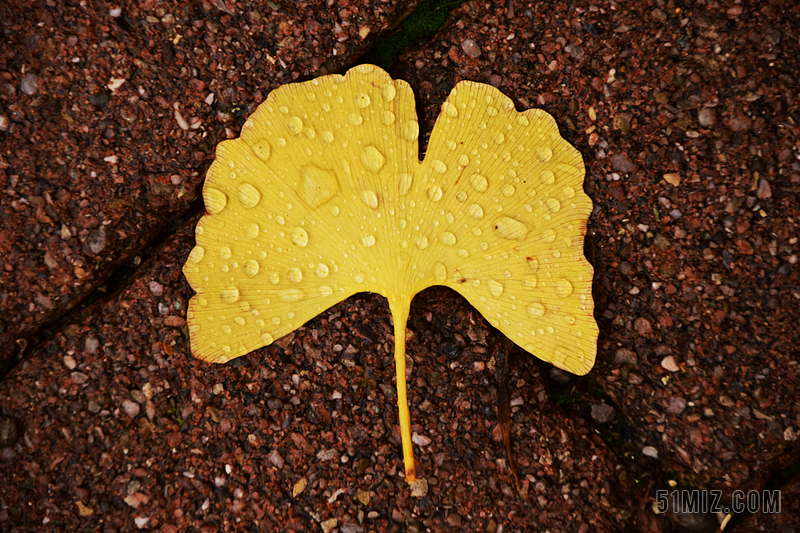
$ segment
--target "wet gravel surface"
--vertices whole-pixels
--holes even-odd
[[[734,491],[783,488],[784,513],[738,517],[726,531],[776,531],[799,527],[794,509],[800,423],[798,392],[800,269],[797,264],[800,179],[797,80],[799,6],[777,1],[749,6],[678,2],[597,3],[470,2],[451,14],[451,21],[430,43],[402,57],[392,74],[409,82],[417,95],[423,145],[447,93],[462,78],[496,85],[522,108],[541,107],[557,118],[563,136],[582,152],[587,168],[586,190],[595,202],[586,250],[595,267],[594,294],[601,333],[596,368],[584,379],[569,378],[510,346],[463,299],[444,289],[429,289],[413,301],[407,346],[413,361],[409,389],[415,448],[428,493],[415,498],[405,486],[394,402],[393,340],[388,307],[380,296],[360,295],[341,303],[273,345],[223,366],[203,364],[189,357],[185,309],[192,292],[179,270],[193,245],[194,203],[216,141],[238,133],[242,121],[274,86],[347,65],[403,10],[381,3],[361,12],[353,5],[289,7],[221,2],[187,4],[180,10],[145,1],[124,8],[3,7],[4,46],[0,58],[0,232],[3,359],[13,358],[21,339],[62,314],[102,282],[115,264],[138,254],[168,223],[176,227],[120,291],[69,317],[0,384],[0,530],[200,530],[445,531],[713,531],[717,524],[696,520],[684,529],[651,511],[652,494],[671,480],[680,488],[719,489],[727,500]],[[497,419],[498,374],[508,357],[515,456],[524,483],[518,496],[507,463]]]

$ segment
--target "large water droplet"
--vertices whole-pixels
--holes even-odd
[[[370,145],[363,149],[360,156],[360,160],[364,168],[373,172],[377,172],[385,165],[385,156],[375,147]]]
[[[239,290],[235,287],[228,287],[223,289],[220,293],[220,297],[221,301],[228,304],[233,303],[237,301],[239,297]]]
[[[324,141],[329,144],[333,142],[334,138],[334,136],[332,132],[326,130],[321,132],[320,131],[320,136],[323,140]]]
[[[447,171],[447,167],[445,163],[440,160],[436,159],[438,160],[433,160],[431,163],[431,167],[433,171],[442,174],[446,172]]]
[[[549,243],[554,241],[556,237],[556,233],[553,229],[549,229],[542,232],[542,240]]]
[[[264,346],[271,345],[274,340],[272,335],[266,332],[261,334],[261,339],[264,344]]]
[[[414,243],[415,245],[418,249],[423,250],[428,247],[428,241],[426,237],[422,236],[417,238]]]
[[[364,190],[361,194],[361,199],[364,204],[368,207],[372,209],[377,209],[378,205],[378,200],[377,196],[375,192],[371,190]]]
[[[555,180],[555,176],[553,172],[549,171],[543,171],[540,175],[540,179],[543,184],[547,185],[551,185],[553,184]]]
[[[253,208],[260,202],[261,194],[251,183],[243,183],[238,187],[239,199],[241,205],[246,208]]]
[[[287,125],[291,133],[295,135],[299,134],[303,128],[303,122],[300,118],[295,116],[290,119]]]
[[[278,274],[274,272],[273,272],[269,274],[268,279],[269,280],[271,284],[275,285],[279,283],[280,279]]]
[[[348,115],[348,119],[350,123],[351,124],[355,126],[360,125],[363,121],[363,116],[357,113],[352,113]]]
[[[443,232],[440,236],[440,242],[445,246],[451,247],[455,245],[457,241],[456,237],[453,233],[449,232]]]
[[[300,301],[304,298],[304,294],[301,290],[297,289],[284,289],[277,292],[278,295],[281,300],[288,303]]]
[[[263,161],[267,161],[271,154],[271,148],[269,143],[266,140],[262,139],[255,142],[252,147],[252,150],[259,159]]]
[[[255,260],[250,260],[246,261],[245,266],[245,271],[247,276],[252,278],[258,273],[259,269],[259,263]]]
[[[535,316],[543,316],[546,312],[546,308],[543,304],[539,303],[533,303],[528,306],[527,310],[530,315]]]
[[[285,224],[285,220],[282,216],[278,215],[279,216],[276,216],[274,220],[275,220],[278,225],[282,226]]]
[[[291,241],[296,245],[300,247],[306,247],[308,243],[308,234],[304,229],[300,227],[296,227],[291,233]]]
[[[482,218],[484,216],[484,212],[480,205],[475,204],[471,204],[467,209],[467,213],[470,217],[478,219]]]
[[[396,119],[395,114],[392,112],[387,110],[382,113],[381,119],[382,123],[386,126],[388,126],[394,123]]]
[[[547,207],[553,212],[556,212],[560,210],[561,206],[560,202],[557,199],[553,198],[549,198],[546,202]]]
[[[485,192],[488,188],[488,180],[483,176],[476,174],[471,177],[470,183],[474,190],[478,192]]]
[[[223,259],[228,259],[231,257],[232,253],[231,249],[227,246],[222,246],[219,251],[219,256]]]
[[[502,190],[502,194],[507,197],[510,197],[514,195],[515,191],[515,187],[513,185],[507,184]]]
[[[538,281],[536,276],[534,275],[528,275],[530,276],[526,276],[523,282],[525,288],[528,289],[532,289],[536,287]]]
[[[302,282],[303,275],[301,270],[297,268],[290,268],[287,273],[287,278],[290,282],[297,283]]]
[[[412,120],[404,122],[401,128],[401,133],[404,139],[408,141],[414,141],[418,138],[419,134],[419,125],[417,121]]]
[[[203,196],[206,208],[210,214],[218,214],[223,210],[227,203],[228,198],[223,192],[215,188],[206,186],[203,190]]]
[[[206,307],[208,304],[208,300],[205,298],[200,296],[196,296],[198,306],[202,307]]]
[[[566,278],[561,278],[555,281],[555,291],[557,295],[562,297],[566,297],[572,294],[573,290],[573,286]]]
[[[367,108],[370,104],[370,98],[368,94],[364,93],[359,93],[354,96],[354,102],[357,107],[362,108]]]
[[[385,84],[382,89],[381,93],[383,98],[385,102],[391,102],[395,97],[397,92],[395,87],[391,84]]]
[[[490,279],[487,283],[488,288],[491,295],[496,298],[501,296],[503,292],[504,288],[502,284],[494,280]]]
[[[220,329],[221,329],[222,332],[226,334],[230,334],[232,330],[231,330],[230,326],[226,325],[222,325]]]
[[[398,178],[399,178],[399,193],[402,197],[407,194],[412,184],[413,179],[410,174],[400,174]]]
[[[548,147],[539,147],[536,152],[537,158],[542,162],[546,162],[551,159],[553,154],[552,150]]]
[[[334,171],[322,169],[314,165],[307,165],[301,169],[301,179],[299,195],[302,200],[310,207],[314,209],[327,202],[336,195],[339,190],[338,180]]]
[[[564,193],[565,198],[572,199],[575,195],[575,191],[573,188],[569,187],[565,187],[563,190],[563,195]]]
[[[538,259],[534,258],[526,258],[529,267],[532,272],[537,272],[538,270],[539,264]]]
[[[499,145],[503,143],[505,139],[505,137],[503,133],[498,133],[495,137],[494,142]]]
[[[432,201],[435,202],[439,201],[442,197],[443,193],[441,188],[437,185],[433,185],[428,188],[427,193],[428,198]]]
[[[522,126],[527,126],[529,125],[529,121],[527,117],[523,115],[519,115],[517,119],[517,123]]]
[[[234,320],[235,323],[240,326],[244,326],[245,325],[245,321],[244,318],[240,317],[235,317]]]
[[[436,281],[442,283],[446,281],[447,275],[447,271],[445,266],[441,263],[436,263],[434,270],[434,277]]]
[[[490,106],[486,108],[487,113],[490,117],[494,117],[498,114],[498,110],[494,107]],[[488,99],[491,97],[487,97],[487,103],[491,102],[492,101]]]
[[[526,224],[509,217],[502,217],[496,222],[495,229],[500,236],[512,240],[521,240],[528,234],[528,228]]]
[[[459,166],[463,167],[469,164],[469,158],[464,154],[462,154],[458,156],[457,161],[459,165]]]
[[[362,242],[364,246],[369,248],[370,247],[374,246],[376,242],[376,239],[374,235],[368,234],[362,236]]]
[[[195,246],[189,254],[188,261],[195,263],[197,263],[201,261],[205,253],[205,249],[200,246]]]
[[[318,291],[321,296],[326,298],[332,295],[333,291],[329,286],[324,285],[319,287]]]
[[[320,278],[324,278],[328,276],[329,272],[329,269],[325,264],[319,263],[314,270],[314,274],[318,277]]]
[[[442,111],[449,116],[454,118],[458,116],[458,111],[456,107],[448,101],[446,101],[442,106]]]

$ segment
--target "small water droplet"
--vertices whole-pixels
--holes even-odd
[[[502,284],[494,280],[490,279],[487,283],[488,288],[491,295],[496,298],[500,297],[503,292],[504,288]]]
[[[526,224],[509,217],[502,217],[496,222],[495,229],[500,236],[512,240],[521,240],[528,234],[528,228]]]
[[[447,271],[445,266],[441,263],[436,263],[434,270],[434,277],[436,281],[442,283],[446,281],[447,275]]]
[[[403,123],[401,129],[401,133],[404,139],[408,141],[414,141],[418,139],[419,133],[419,125],[417,121],[411,120]]]
[[[527,310],[530,315],[535,316],[541,316],[545,314],[547,308],[543,304],[539,303],[533,303],[528,306]]]
[[[539,147],[536,152],[537,158],[542,162],[546,162],[551,159],[553,154],[551,149],[548,147]]]
[[[456,107],[448,101],[446,101],[442,106],[442,111],[445,113],[449,116],[454,118],[458,116],[458,111]]]
[[[338,216],[338,215],[340,211],[339,207],[334,205],[334,206],[331,207],[331,214],[334,216]]]
[[[391,102],[395,97],[397,92],[395,87],[391,84],[385,84],[382,89],[381,93],[383,98],[385,102]]]
[[[281,319],[280,318],[276,316],[271,318],[271,323],[275,326],[276,326],[280,325],[281,321]]]
[[[235,323],[240,326],[244,326],[245,324],[245,320],[241,317],[235,317],[234,320]]]
[[[428,247],[428,241],[426,237],[422,236],[415,239],[415,245],[418,249],[423,250]]]
[[[247,225],[246,231],[247,235],[251,238],[255,238],[259,235],[260,229],[259,225],[256,223],[251,223]]]
[[[321,296],[326,298],[332,295],[333,291],[329,286],[324,285],[319,287],[318,291]]]
[[[554,250],[553,253],[553,257],[556,258],[560,258],[561,254],[561,252],[557,250]]]
[[[410,189],[413,179],[410,174],[400,174],[398,178],[399,178],[399,194],[402,196],[406,195]]]
[[[554,241],[556,237],[556,233],[553,229],[549,229],[542,232],[542,240],[549,243]]]
[[[553,172],[549,171],[543,171],[540,175],[540,181],[546,185],[551,185],[553,184],[555,180],[555,176]]]
[[[476,174],[471,177],[470,182],[471,186],[478,192],[485,192],[488,188],[488,180],[483,176]]]
[[[303,120],[296,116],[290,119],[287,125],[291,133],[295,135],[299,134],[303,128]]]
[[[373,172],[377,172],[385,165],[385,156],[375,147],[370,145],[365,147],[360,154],[360,160],[363,166],[368,170]]]
[[[348,119],[350,123],[351,124],[355,126],[359,125],[363,122],[363,118],[360,114],[356,113],[352,113],[348,115]]]
[[[372,209],[377,209],[378,205],[378,200],[377,196],[375,192],[371,190],[366,190],[361,192],[361,199],[364,204],[368,207]]]
[[[457,161],[459,165],[459,166],[463,167],[469,164],[469,159],[466,155],[462,154],[458,156]]]
[[[253,208],[260,202],[261,194],[251,183],[242,183],[238,188],[239,200],[241,205],[246,208]]]
[[[226,334],[230,334],[232,330],[231,330],[230,326],[226,325],[222,325],[220,329],[221,329],[222,332]]]
[[[454,223],[455,219],[454,215],[452,213],[448,212],[445,216],[445,220],[446,220],[448,224],[450,224]]]
[[[551,198],[547,199],[546,204],[548,207],[552,212],[556,212],[560,210],[561,206],[560,202],[556,199],[554,198]]]
[[[509,184],[502,189],[502,194],[507,197],[509,197],[513,196],[515,192],[515,188],[513,185]]]
[[[301,270],[297,268],[290,268],[287,273],[287,279],[294,283],[298,283],[302,281],[303,275]]]
[[[365,108],[369,106],[371,101],[369,95],[365,93],[359,93],[354,96],[354,102],[357,107],[361,108]]]
[[[456,200],[460,202],[464,202],[467,198],[468,196],[466,192],[462,191],[456,194]]]
[[[280,137],[279,137],[275,139],[276,144],[280,147],[284,147],[286,146],[286,142],[284,138]]]
[[[289,110],[288,107],[284,106],[280,106],[279,109],[280,112],[284,114],[288,114]]]
[[[494,142],[499,145],[503,143],[505,139],[505,137],[502,133],[498,133],[495,137]]]
[[[376,242],[376,239],[374,235],[368,234],[362,236],[362,242],[364,246],[369,248],[370,247],[374,246]]]
[[[321,104],[321,107],[324,112],[330,112],[331,108],[330,104],[326,102],[325,102]]]
[[[555,283],[555,291],[557,295],[562,297],[566,297],[572,294],[573,290],[573,286],[568,280],[564,278],[559,278]]]
[[[199,263],[202,259],[205,253],[205,249],[201,246],[195,246],[189,254],[188,261],[195,263]]]
[[[576,321],[575,317],[571,316],[565,316],[564,319],[566,323],[570,325],[574,325],[576,322]]]
[[[197,304],[201,307],[205,307],[208,305],[208,301],[207,299],[203,297],[197,296]]]
[[[285,302],[296,302],[301,300],[304,298],[304,294],[301,290],[297,289],[285,289],[277,292],[278,296]]]
[[[266,140],[262,139],[255,142],[252,147],[252,150],[259,159],[263,161],[267,161],[271,154],[271,148],[269,143]]]
[[[357,272],[353,277],[354,281],[357,283],[363,283],[365,279],[365,274],[361,272]]]
[[[275,285],[279,283],[280,279],[278,274],[274,272],[273,272],[269,274],[268,279],[269,280],[271,284]]]
[[[325,264],[321,263],[319,264],[318,264],[314,270],[314,274],[318,277],[320,278],[324,278],[328,276],[329,272],[329,269]]]
[[[471,204],[467,209],[467,213],[470,217],[478,219],[482,218],[484,216],[484,212],[480,205],[475,204]]]
[[[325,130],[321,132],[320,131],[320,136],[325,142],[329,144],[333,142],[334,138],[334,136],[332,132]]]
[[[261,339],[263,343],[264,341],[264,346],[271,345],[274,340],[271,334],[265,332],[261,334]]]
[[[281,226],[285,224],[285,221],[283,217],[279,215],[275,217],[276,224],[281,225]]]
[[[431,163],[431,167],[433,171],[442,174],[446,172],[447,171],[447,167],[445,163],[440,160],[436,159],[438,160],[433,160]]]
[[[220,294],[220,298],[223,302],[228,304],[233,303],[237,301],[239,297],[239,290],[235,287],[228,287],[223,289]]]
[[[246,261],[245,266],[245,271],[247,276],[251,278],[257,274],[259,270],[259,263],[255,260],[250,260]]]
[[[574,197],[575,195],[575,191],[572,187],[567,187],[563,189],[563,193],[566,198],[570,199]]]
[[[517,123],[522,126],[528,126],[529,124],[529,119],[525,116],[520,114],[517,118]]]
[[[308,243],[308,234],[304,229],[300,227],[296,227],[291,233],[291,241],[296,245],[300,247],[306,247]]]
[[[443,193],[441,188],[437,185],[433,185],[428,188],[427,193],[428,198],[432,201],[435,202],[439,201],[442,197]]]
[[[532,289],[536,287],[538,281],[536,276],[534,275],[529,275],[531,276],[526,276],[523,283],[526,289]]]
[[[390,111],[387,110],[382,113],[382,115],[381,119],[383,124],[387,126],[388,126],[394,123],[396,118],[394,113]]]
[[[491,117],[493,117],[497,115],[498,114],[498,110],[494,107],[492,106],[490,106],[486,108],[487,114]],[[486,97],[489,98],[491,97]]]
[[[228,197],[221,191],[215,188],[206,186],[203,190],[203,196],[206,208],[210,214],[218,214],[223,210],[227,203]]]
[[[219,254],[222,259],[228,259],[232,256],[232,252],[230,248],[226,246],[222,246],[219,251]]]
[[[443,232],[440,236],[440,242],[445,246],[451,247],[455,245],[457,241],[456,237],[453,233],[449,232]]]

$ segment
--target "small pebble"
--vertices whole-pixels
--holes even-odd
[[[676,372],[680,370],[680,369],[675,360],[673,356],[666,356],[661,362],[661,366],[665,369],[671,372]]]
[[[620,364],[625,364],[636,365],[638,362],[638,355],[634,351],[626,349],[620,349],[615,352],[614,362]]]
[[[74,370],[76,366],[76,362],[74,358],[70,355],[66,355],[63,359],[64,364],[68,369],[73,370]]]
[[[669,402],[667,411],[672,414],[680,414],[685,410],[687,403],[683,398],[676,396],[671,396]]]
[[[658,457],[658,452],[654,447],[650,446],[645,446],[642,450],[643,455],[657,459]]]
[[[17,440],[18,434],[18,428],[17,421],[13,418],[8,416],[0,415],[0,448],[10,447]]]
[[[418,446],[427,446],[431,444],[432,440],[426,436],[420,435],[416,433],[413,433],[412,438],[412,442]]]
[[[28,95],[35,95],[38,90],[38,79],[36,75],[28,73],[23,78],[20,84],[20,90],[24,93]]]
[[[549,374],[550,378],[557,382],[562,383],[568,383],[571,379],[571,374],[568,373],[558,368],[554,368],[550,369]]]
[[[130,400],[127,399],[122,402],[122,408],[125,413],[131,418],[136,417],[140,412],[140,405]]]
[[[461,46],[463,51],[470,57],[474,58],[478,58],[482,53],[480,47],[471,39],[467,38],[462,41]]]
[[[275,449],[272,449],[268,456],[269,461],[280,470],[284,467],[285,462],[283,458],[279,452]]]
[[[615,409],[611,406],[603,402],[603,403],[592,405],[591,410],[591,415],[594,420],[599,423],[603,424],[608,423],[614,420],[616,413]]]
[[[148,285],[150,292],[155,296],[161,296],[163,293],[163,285],[156,281],[151,281]]]

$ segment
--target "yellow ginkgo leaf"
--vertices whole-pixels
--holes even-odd
[[[240,138],[220,143],[202,193],[208,212],[197,225],[196,242],[183,271],[197,294],[190,301],[188,319],[193,354],[202,360],[223,363],[266,345],[296,329],[322,311],[356,293],[370,291],[386,296],[393,316],[399,415],[407,481],[415,480],[405,377],[405,328],[413,295],[432,285],[444,285],[461,293],[498,329],[523,348],[558,367],[577,374],[586,374],[594,364],[598,329],[593,317],[592,268],[583,255],[583,240],[592,203],[582,188],[584,172],[581,154],[560,137],[554,118],[540,110],[516,111],[511,100],[491,86],[464,80],[452,90],[434,127],[424,162],[418,159],[419,129],[411,87],[373,65],[361,65],[346,72],[279,88],[247,119]]]

